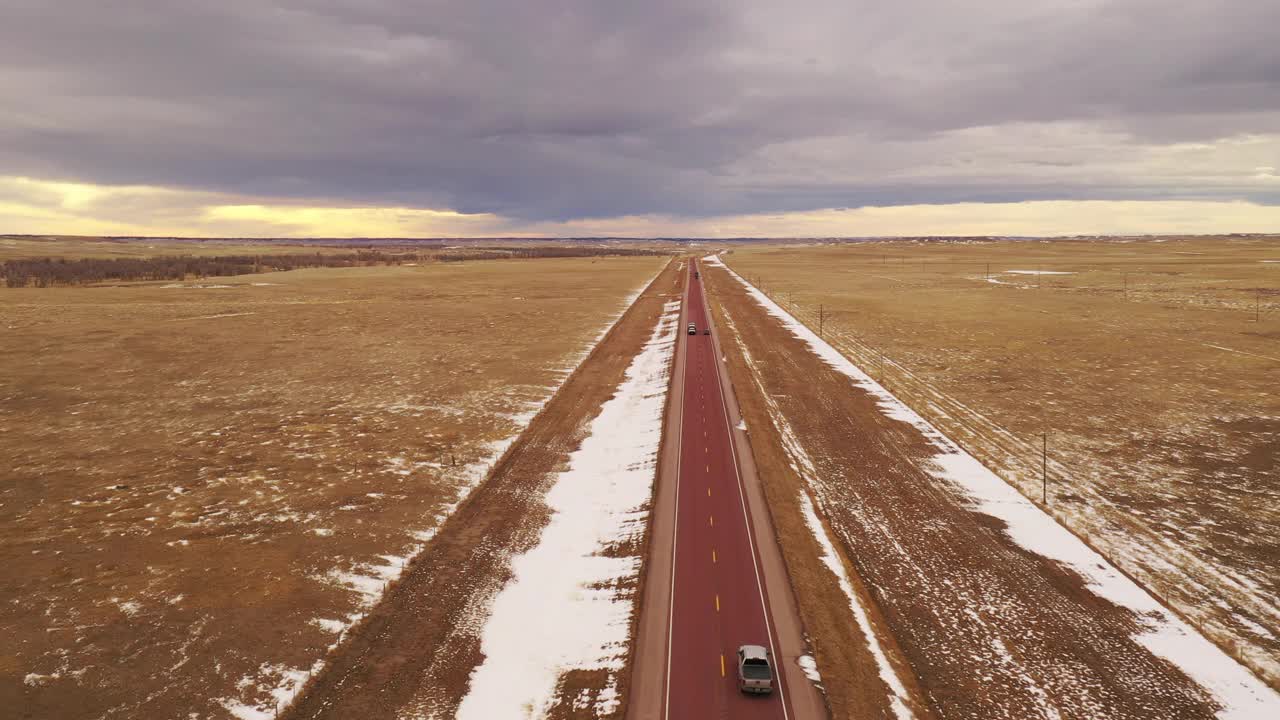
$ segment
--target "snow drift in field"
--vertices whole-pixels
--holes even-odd
[[[1025,549],[1064,564],[1080,575],[1095,594],[1130,610],[1145,624],[1145,629],[1134,640],[1177,667],[1206,690],[1223,707],[1217,717],[1245,720],[1280,716],[1280,695],[1166,608],[1141,587],[1118,571],[1112,564],[905,405],[814,332],[712,255],[704,261],[721,267],[746,288],[757,303],[779,320],[832,368],[848,376],[854,385],[877,398],[878,406],[886,416],[914,425],[936,448],[933,475],[950,482],[971,498],[979,511],[1006,522],[1009,537]]]
[[[607,557],[603,552],[642,533],[652,490],[680,302],[668,303],[650,339],[628,368],[624,381],[589,426],[587,437],[569,459],[569,469],[560,474],[545,499],[553,514],[537,545],[512,561],[513,579],[498,593],[482,632],[481,645],[485,659],[472,673],[469,692],[460,705],[457,717],[481,719],[543,717],[556,697],[557,681],[566,670],[602,668],[611,672],[610,683],[596,700],[596,714],[605,715],[617,710],[616,673],[623,668],[634,602],[619,586],[635,578],[640,568],[639,556]]]

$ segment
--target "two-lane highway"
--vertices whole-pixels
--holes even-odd
[[[715,718],[790,718],[784,676],[775,668],[773,694],[749,697],[738,690],[736,652],[744,643],[769,647],[775,666],[779,657],[740,473],[716,351],[710,336],[703,333],[709,322],[700,279],[696,278],[697,264],[690,262],[685,323],[694,322],[698,335],[687,337],[680,419],[676,503],[663,717],[673,720],[705,720]]]

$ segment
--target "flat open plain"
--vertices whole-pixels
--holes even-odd
[[[257,716],[273,707],[371,606],[463,493],[480,480],[513,436],[666,260],[649,257],[531,260],[309,270],[174,283],[0,291],[0,559],[6,567],[0,582],[0,708],[33,718]]]

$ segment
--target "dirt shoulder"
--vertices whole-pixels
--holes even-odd
[[[535,545],[549,515],[543,500],[553,474],[580,443],[587,424],[620,383],[629,364],[649,336],[665,301],[679,289],[673,263],[651,284],[537,416],[482,483],[454,513],[347,642],[332,654],[325,670],[315,678],[285,716],[296,718],[390,718],[408,715],[450,717],[467,689],[469,675],[481,660],[480,633],[488,605],[510,576],[509,559]]]
[[[931,455],[926,439],[913,427],[885,416],[870,396],[827,365],[751,299],[722,269],[706,272],[718,310],[732,326],[748,357],[730,361],[792,578],[836,717],[885,717],[884,688],[867,656],[865,639],[851,631],[847,599],[832,590],[831,574],[815,564],[820,552],[795,508],[801,492],[809,492],[874,620],[887,631],[889,653],[906,682],[918,715],[957,718],[1028,718],[1054,713],[1063,718],[1213,717],[1214,709],[1198,686],[1134,640],[1142,620],[1087,591],[1078,576],[1013,544],[996,520],[971,510],[965,500],[926,471],[923,460]],[[761,440],[775,430],[770,411],[785,419],[792,441],[813,461],[816,481],[804,488],[779,450],[783,437]]]

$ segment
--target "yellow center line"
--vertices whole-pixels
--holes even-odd
[[[706,472],[709,473],[710,471],[709,464],[707,464],[706,467]]]
[[[714,527],[714,518],[713,516],[709,516],[709,523],[711,527]]]
[[[713,563],[717,563],[717,555],[715,550],[713,548],[712,553],[712,559]]]
[[[726,673],[724,656],[722,653],[720,656],[720,661],[721,677],[725,677]]]
[[[707,494],[709,498],[711,495],[711,489],[709,486],[707,489]]]
[[[716,594],[715,599],[715,603],[716,611],[719,612],[720,610],[720,603],[718,594]]]

